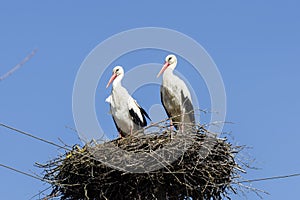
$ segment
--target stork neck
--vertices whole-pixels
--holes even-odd
[[[123,75],[122,74],[118,76],[117,76],[113,82],[112,87],[113,85],[113,89],[114,88],[121,85],[121,80],[123,79]]]
[[[171,66],[171,65],[165,70],[164,75],[171,74],[173,74],[174,68],[170,68]]]
[[[175,62],[168,66],[168,69],[171,69],[173,71],[175,68],[177,64],[176,60]]]
[[[173,69],[172,68],[168,68],[164,71],[163,76],[163,82],[169,82],[172,77],[174,76]]]

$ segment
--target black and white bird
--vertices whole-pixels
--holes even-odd
[[[121,66],[117,66],[113,68],[113,73],[106,87],[107,88],[112,82],[112,89],[111,94],[106,100],[106,102],[110,103],[110,111],[112,115],[113,120],[119,133],[122,138],[137,131],[141,129],[147,125],[146,117],[151,120],[145,110],[140,106],[138,104],[135,99],[133,99],[131,95],[129,95],[128,91],[122,86],[121,81],[124,76],[124,71]]]
[[[170,120],[170,124],[174,126],[178,131],[182,124],[187,125],[194,125],[195,121],[194,109],[190,92],[184,81],[174,74],[173,72],[177,64],[177,59],[175,55],[168,55],[165,59],[165,63],[160,71],[157,76],[158,78],[163,72],[163,78],[161,87],[160,91],[161,97],[161,101]]]

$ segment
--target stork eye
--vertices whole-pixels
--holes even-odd
[[[169,61],[173,58],[171,57],[169,57],[168,60]]]
[[[118,70],[120,69],[116,69],[116,72],[120,71]]]

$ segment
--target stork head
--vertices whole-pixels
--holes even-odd
[[[112,76],[111,77],[109,81],[106,86],[107,89],[111,83],[114,82],[120,82],[124,75],[124,71],[122,67],[121,66],[117,66],[113,68]]]
[[[165,58],[165,63],[161,70],[160,71],[157,76],[158,77],[168,68],[174,69],[176,67],[177,63],[177,59],[175,55],[171,54],[169,55]]]

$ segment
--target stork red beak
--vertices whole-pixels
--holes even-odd
[[[170,64],[171,63],[165,62],[164,66],[162,68],[159,73],[158,72],[157,78],[165,71]]]
[[[106,86],[107,89],[109,86],[114,80],[117,76],[117,74],[113,73],[113,74],[110,79]]]

